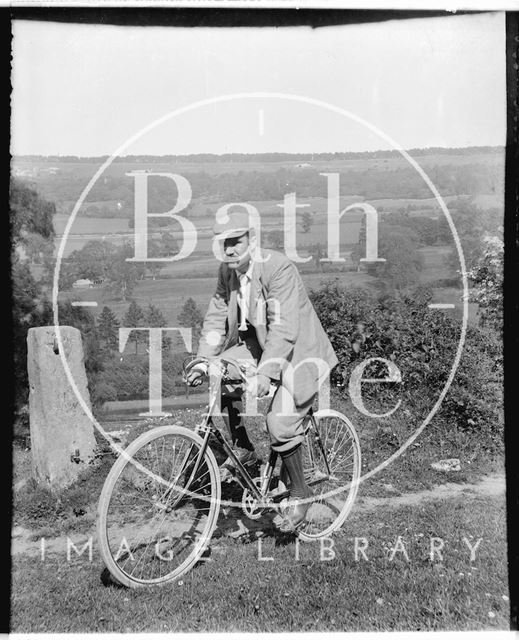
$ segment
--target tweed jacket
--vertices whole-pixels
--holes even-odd
[[[272,250],[258,249],[261,260],[255,260],[252,271],[248,312],[248,321],[255,328],[258,341],[263,352],[258,367],[258,372],[280,382],[289,389],[296,401],[304,402],[317,391],[318,381],[323,379],[322,372],[308,358],[316,358],[327,364],[327,374],[339,361],[310,301],[297,268],[284,254]],[[239,282],[236,272],[223,262],[219,268],[216,290],[210,302],[203,326],[197,355],[216,356],[238,341],[238,313],[237,296],[239,289]],[[285,374],[289,362],[295,372],[294,379]]]

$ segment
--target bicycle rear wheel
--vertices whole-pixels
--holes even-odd
[[[98,506],[97,529],[102,558],[113,577],[127,587],[138,587],[162,584],[175,580],[194,566],[206,549],[215,528],[219,509],[221,490],[217,463],[211,450],[207,448],[201,457],[202,437],[185,428],[174,426],[161,426],[137,438],[117,460],[108,475],[102,490]]]
[[[341,527],[352,508],[357,492],[361,469],[361,453],[357,434],[351,422],[342,414],[333,410],[322,410],[314,414],[316,427],[311,423],[305,438],[303,449],[303,462],[306,480],[313,493],[313,499],[307,513],[305,523],[298,531],[298,536],[305,541],[326,537]]]

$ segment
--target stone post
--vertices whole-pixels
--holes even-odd
[[[29,396],[30,428],[33,478],[40,484],[56,491],[73,483],[94,457],[96,444],[93,425],[80,404],[66,375],[59,351],[54,327],[31,328],[28,333],[28,371],[30,391]],[[81,335],[78,329],[71,327],[60,327],[65,357],[77,389],[87,406],[91,407],[84,362]]]

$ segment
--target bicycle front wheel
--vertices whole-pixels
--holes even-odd
[[[326,537],[341,527],[352,508],[356,497],[361,470],[361,455],[358,437],[352,423],[342,414],[333,410],[322,410],[314,414],[315,426],[311,423],[303,448],[303,462],[306,480],[312,491],[313,497],[303,526],[298,531],[299,537],[304,540],[311,540]]]
[[[107,568],[116,580],[130,588],[162,584],[175,580],[193,567],[206,550],[216,525],[221,495],[221,489],[217,463],[209,447],[201,456],[202,438],[186,428],[174,426],[161,426],[139,437],[121,454],[108,475],[101,493],[98,507],[97,528],[101,554]]]

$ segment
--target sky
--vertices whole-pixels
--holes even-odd
[[[374,127],[406,149],[433,146],[457,147],[506,144],[505,19],[501,12],[328,27],[214,28],[129,27],[69,24],[16,20],[13,25],[11,154],[64,155],[90,156],[110,155],[148,125],[188,105],[220,96],[259,93],[300,95],[299,100],[280,97],[243,97],[214,102],[168,118],[122,150],[121,154],[254,153],[270,151],[300,152],[357,151],[392,148],[392,143],[374,131]],[[354,118],[308,102],[303,99],[323,102],[348,112]]]

